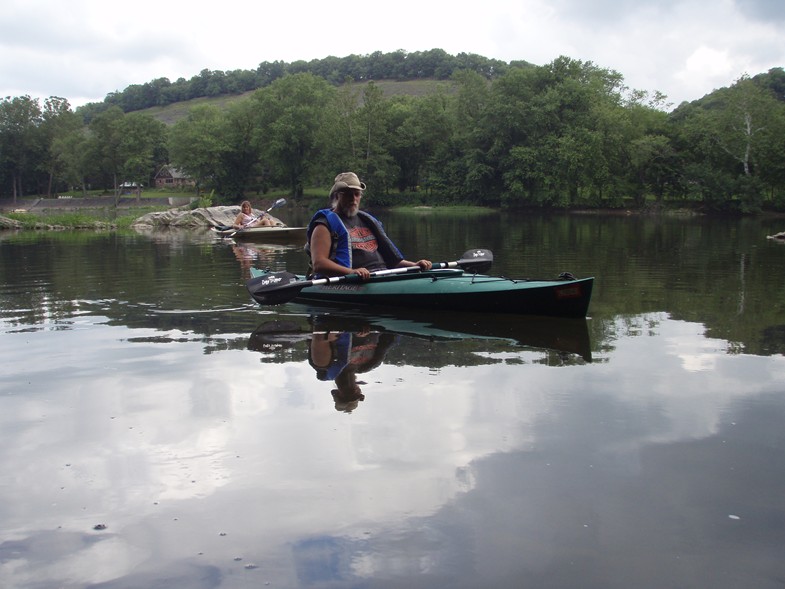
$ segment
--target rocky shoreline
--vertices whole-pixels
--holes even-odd
[[[171,228],[194,229],[226,225],[231,225],[240,211],[240,206],[219,206],[191,209],[176,208],[163,211],[148,213],[138,218],[130,226],[139,229],[162,228]],[[111,229],[116,228],[111,222],[91,221],[88,225],[77,227],[71,227],[42,223],[36,225],[35,229],[42,230],[87,229]],[[24,228],[23,224],[19,221],[0,215],[0,229],[19,230]],[[260,209],[254,209],[253,214],[257,216],[264,212]],[[279,219],[272,217],[278,223],[283,224]]]
[[[132,223],[132,227],[141,227],[182,228],[191,229],[214,226],[231,225],[240,211],[240,206],[217,206],[184,210],[180,209],[172,209],[165,211],[153,212],[144,215]],[[251,212],[256,216],[263,214],[262,210],[255,209]],[[274,217],[275,221],[281,222]]]

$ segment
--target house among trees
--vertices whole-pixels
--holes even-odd
[[[190,187],[195,186],[195,181],[176,168],[168,165],[163,165],[154,178],[156,188],[167,188]]]

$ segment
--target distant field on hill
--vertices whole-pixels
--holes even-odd
[[[168,125],[173,124],[187,115],[188,111],[195,106],[205,104],[214,105],[220,108],[225,107],[235,102],[249,98],[255,90],[237,95],[226,95],[208,98],[204,97],[160,107],[154,107],[138,111],[148,114]],[[374,82],[376,86],[382,90],[385,96],[403,95],[422,96],[434,93],[440,89],[449,92],[452,87],[452,82],[440,80],[424,80],[396,81],[383,80]],[[353,84],[351,85],[361,88],[365,86],[367,82]]]

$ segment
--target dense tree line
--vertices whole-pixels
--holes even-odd
[[[245,195],[262,194],[270,187],[285,187],[295,199],[311,186],[325,188],[337,171],[355,169],[369,185],[369,197],[381,204],[426,199],[430,203],[462,202],[494,206],[531,206],[556,208],[654,206],[673,202],[715,211],[754,212],[766,208],[785,209],[785,73],[780,67],[752,78],[745,76],[730,86],[667,113],[664,109],[665,96],[627,89],[620,73],[563,56],[544,66],[512,65],[491,77],[470,68],[451,73],[452,88],[421,96],[385,96],[373,81],[365,85],[335,84],[309,71],[287,73],[227,108],[205,105],[192,108],[187,116],[169,127],[140,112],[126,113],[116,104],[86,121],[61,98],[49,98],[42,107],[27,96],[0,101],[0,192],[6,196],[69,190],[76,186],[118,190],[119,182],[149,182],[161,165],[168,162],[190,175],[202,191],[210,191],[226,203]]]
[[[156,169],[168,159],[166,144],[167,130],[164,124],[140,112],[127,114],[115,106],[99,114],[86,126],[82,118],[71,109],[67,100],[57,97],[49,97],[41,108],[38,100],[23,96],[3,99],[0,106],[0,196],[16,198],[30,194],[49,196],[74,190],[103,189],[119,196],[121,184],[126,182],[138,185],[147,185]]]

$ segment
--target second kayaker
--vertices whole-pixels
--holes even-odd
[[[417,266],[426,271],[432,267],[432,262],[425,259],[414,262],[406,260],[385,232],[381,222],[367,212],[360,210],[360,203],[366,186],[354,172],[343,172],[336,176],[330,194],[330,208],[322,209],[315,213],[308,226],[306,250],[310,257],[309,278],[317,278],[357,274],[364,280],[369,278],[371,272],[391,268]]]
[[[254,216],[252,213],[252,207],[250,202],[246,200],[241,203],[241,209],[232,226],[233,228],[238,230],[259,227],[275,226],[275,223],[268,213],[264,212],[258,216]]]

